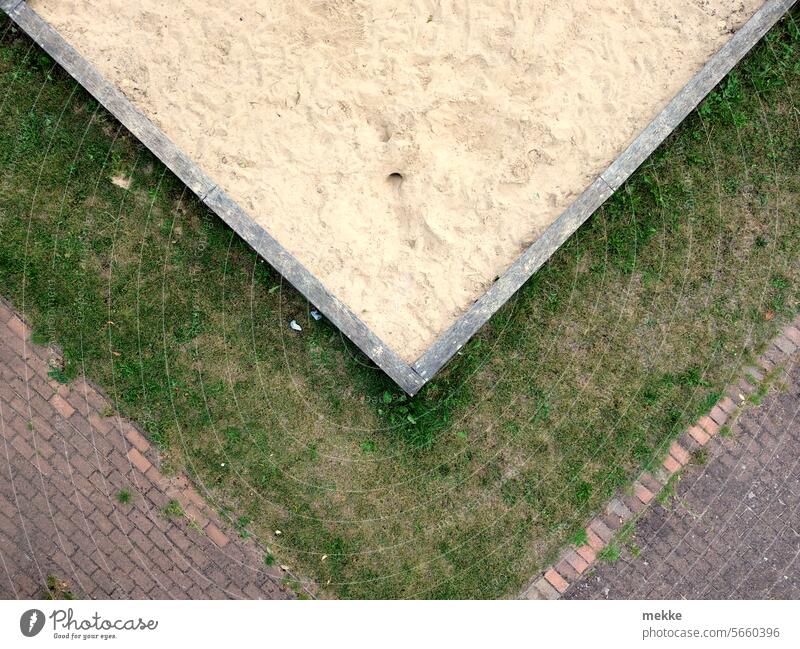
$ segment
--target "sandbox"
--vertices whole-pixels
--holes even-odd
[[[410,394],[416,392],[657,146],[793,3],[789,0],[678,0],[671,2],[589,0],[486,0],[390,2],[382,0],[167,2],[159,0],[2,0],[0,6],[225,220]]]

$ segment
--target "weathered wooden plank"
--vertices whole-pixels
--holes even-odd
[[[424,383],[411,367],[369,330],[364,323],[326,289],[306,268],[255,222],[205,175],[200,168],[181,151],[117,89],[107,82],[97,70],[90,64],[23,1],[8,12],[17,24],[150,150],[198,196],[322,312],[384,371],[407,392],[416,393]]]
[[[4,11],[8,14],[18,5],[24,0],[0,0],[0,9]]]
[[[707,63],[637,138],[609,167],[523,254],[485,294],[470,307],[412,366],[428,382],[450,359],[606,199],[621,185],[764,35],[798,0],[767,0],[756,13]]]
[[[612,193],[611,189],[602,179],[598,179],[581,194],[544,232],[480,298],[417,360],[413,367],[424,379],[429,380],[489,319],[542,265]]]
[[[383,342],[345,305],[326,289],[322,283],[264,229],[259,225],[220,188],[215,188],[204,200],[205,204],[217,214],[284,277],[313,304],[319,309],[353,342],[401,387],[410,394],[416,393],[425,383],[414,370]]]
[[[767,0],[759,10],[704,67],[611,165],[512,265],[412,366],[407,363],[384,343],[293,256],[251,218],[194,163],[181,151],[117,89],[110,84],[22,0],[0,0],[0,5],[18,25],[80,83],[214,211],[322,312],[405,391],[413,395],[442,368],[449,360],[572,234],[630,175],[661,143],[768,30],[798,0]]]
[[[8,12],[10,17],[23,30],[91,94],[198,196],[203,197],[215,184],[181,151],[117,89],[105,80],[99,72],[76,51],[43,19],[23,1]]]
[[[665,108],[620,155],[601,176],[615,191],[635,171],[721,81],[745,55],[798,0],[767,0],[757,11],[681,90]]]

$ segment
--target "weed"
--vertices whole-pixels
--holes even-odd
[[[666,508],[677,496],[677,484],[680,479],[680,473],[674,473],[669,478],[667,482],[662,489],[657,495],[657,501]]]
[[[250,531],[247,528],[252,522],[250,518],[246,516],[239,516],[236,520],[235,524],[235,528],[241,538],[246,539],[250,537],[251,535]]]
[[[589,544],[589,539],[587,531],[584,529],[580,529],[572,535],[569,539],[570,544],[576,547],[580,547]]]
[[[597,558],[601,561],[608,563],[612,563],[618,561],[621,556],[621,550],[618,544],[613,540],[597,553]]]
[[[68,582],[50,573],[46,579],[46,583],[42,593],[42,600],[73,600],[77,599]]]
[[[129,504],[132,500],[133,497],[131,491],[124,489],[117,492],[115,496],[116,500],[121,504]]]
[[[163,515],[170,519],[174,519],[184,517],[185,513],[182,507],[178,501],[172,498],[167,504],[163,506],[161,510]]]
[[[71,377],[65,372],[64,368],[60,366],[56,366],[51,368],[48,372],[48,376],[59,383],[63,384],[67,384],[70,380]]]

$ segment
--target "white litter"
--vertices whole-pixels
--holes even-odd
[[[322,319],[322,314],[321,314],[316,310],[312,310],[310,313],[311,317],[316,321],[318,321]]]
[[[302,327],[295,321],[297,320],[292,320],[289,324],[290,328],[295,331],[302,331]]]

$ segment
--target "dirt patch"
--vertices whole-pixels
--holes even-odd
[[[116,174],[111,179],[112,184],[127,190],[131,187],[131,179],[121,174]]]

